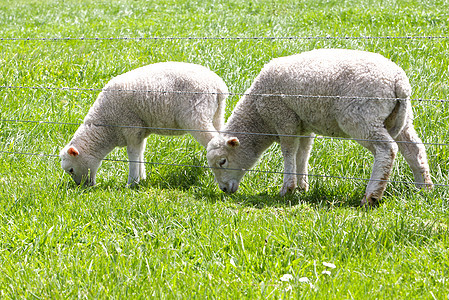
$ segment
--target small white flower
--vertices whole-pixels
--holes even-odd
[[[326,270],[321,272],[323,273],[321,274],[325,274],[330,276],[331,274],[331,272]]]
[[[324,267],[325,266],[333,269],[336,268],[336,265],[332,263],[324,262],[323,263]]]
[[[293,291],[292,290],[292,286],[290,284],[285,288],[285,292]]]
[[[300,282],[306,283],[309,282],[309,279],[306,277],[302,277],[297,280]]]
[[[285,274],[279,279],[282,281],[287,282],[291,280],[292,278],[293,280],[293,276],[290,274]]]

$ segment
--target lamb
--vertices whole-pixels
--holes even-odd
[[[291,56],[274,59],[265,66],[238,103],[220,135],[213,138],[207,146],[207,159],[221,190],[230,193],[236,192],[240,182],[247,169],[251,169],[264,151],[275,141],[279,141],[284,160],[284,172],[283,185],[280,191],[281,196],[298,188],[308,190],[307,167],[315,133],[333,137],[354,138],[363,146],[370,150],[375,157],[371,177],[360,205],[375,206],[383,196],[398,148],[413,171],[415,183],[418,188],[432,188],[433,184],[430,175],[425,149],[412,124],[413,117],[410,101],[411,87],[405,72],[393,62],[378,54],[361,51],[341,49],[320,49]],[[270,134],[260,136],[256,133]]]
[[[221,78],[206,67],[189,63],[175,62],[166,62],[153,64],[138,68],[118,76],[109,81],[101,92],[85,118],[83,123],[76,131],[72,139],[60,152],[61,166],[74,180],[78,184],[95,185],[96,173],[104,157],[117,146],[122,147],[126,146],[129,162],[128,186],[134,185],[146,177],[143,155],[146,143],[146,137],[153,133],[163,135],[180,135],[188,132],[202,145],[206,147],[208,143],[224,125],[224,111],[225,101],[228,91],[227,86]]]

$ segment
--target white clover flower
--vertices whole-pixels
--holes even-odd
[[[293,276],[290,274],[285,274],[279,279],[282,281],[287,282],[291,280],[292,278],[293,280]]]
[[[336,268],[336,265],[332,263],[324,262],[323,263],[324,267],[325,266],[333,269]]]

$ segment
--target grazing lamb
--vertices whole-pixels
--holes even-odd
[[[280,192],[282,196],[298,187],[308,190],[307,167],[315,133],[328,136],[353,138],[373,153],[374,163],[371,177],[361,204],[375,205],[384,192],[398,148],[412,169],[417,187],[431,188],[433,184],[431,179],[424,146],[414,130],[411,105],[409,99],[411,92],[409,81],[404,71],[395,64],[381,55],[367,52],[341,49],[321,49],[287,57],[278,58],[273,60],[265,66],[237,105],[226,125],[223,133],[211,140],[207,147],[207,159],[221,190],[232,193],[238,189],[239,183],[246,170],[251,168],[266,149],[275,141],[280,142],[284,163],[284,173],[283,186]],[[246,133],[266,133],[272,135],[243,134]],[[300,97],[291,95],[307,95],[312,97]],[[296,137],[291,135],[299,135],[304,137]]]
[[[146,176],[143,162],[146,139],[151,133],[167,135],[178,135],[189,132],[205,147],[223,126],[224,122],[224,108],[226,96],[228,92],[227,86],[219,76],[205,67],[193,64],[177,62],[166,62],[153,64],[139,68],[118,76],[109,81],[100,94],[72,139],[60,152],[61,165],[64,170],[69,173],[77,184],[83,183],[90,185],[95,185],[95,176],[103,158],[117,146],[122,147],[127,145],[127,153],[130,161],[129,166],[128,186],[136,184]],[[141,127],[168,128],[175,130],[154,129]]]

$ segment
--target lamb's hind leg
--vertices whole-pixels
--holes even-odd
[[[416,184],[417,188],[425,188],[430,189],[433,187],[433,183],[430,177],[430,172],[427,160],[427,157],[424,145],[423,145],[421,140],[418,136],[413,126],[411,119],[408,120],[404,128],[399,135],[395,138],[398,143],[399,150],[413,171],[415,184]]]
[[[145,139],[138,143],[127,144],[127,151],[129,162],[129,171],[127,187],[131,187],[137,184],[140,179],[145,179],[146,175],[145,170],[144,159],[143,155],[145,149],[146,141]]]
[[[308,163],[314,140],[315,135],[313,134],[309,137],[303,137],[299,138],[299,145],[296,158],[296,167],[297,179],[298,187],[303,190],[307,191],[309,186],[308,181]]]
[[[368,205],[373,206],[377,205],[385,190],[393,165],[394,160],[398,149],[397,145],[389,134],[385,128],[379,128],[378,131],[370,133],[370,139],[377,141],[360,141],[359,143],[364,146],[372,152],[374,156],[374,160],[371,177],[366,189],[365,195],[361,202],[362,206]]]

